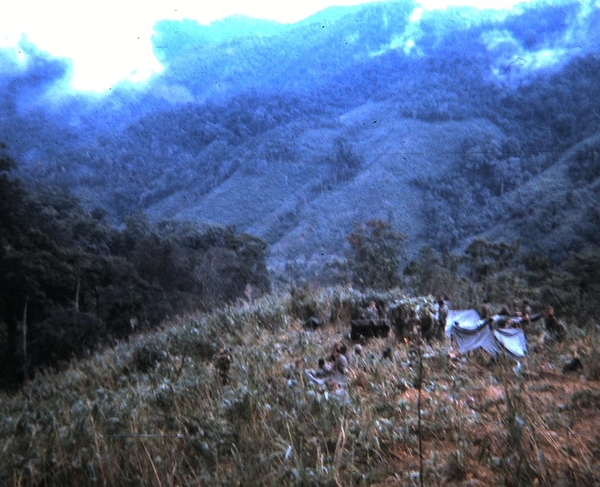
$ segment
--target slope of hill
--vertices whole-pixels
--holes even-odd
[[[398,294],[364,295],[345,290],[329,290],[293,298],[269,298],[238,308],[225,308],[211,315],[190,315],[176,319],[161,332],[143,337],[75,363],[62,373],[42,375],[14,396],[0,396],[0,481],[7,485],[134,485],[391,485],[406,486],[429,485],[595,485],[600,476],[599,443],[600,410],[598,348],[593,336],[574,331],[564,344],[550,340],[534,345],[541,330],[535,327],[527,332],[531,346],[527,357],[518,363],[505,357],[492,361],[479,351],[467,357],[449,353],[446,344],[418,345],[417,340],[374,339],[364,345],[361,356],[348,352],[352,363],[348,375],[326,385],[312,382],[304,371],[316,368],[318,358],[327,357],[347,333],[347,320],[374,298],[382,306],[390,303]],[[323,328],[312,332],[301,329],[302,311],[308,309],[327,320]],[[399,301],[397,305],[424,312],[434,306],[427,298]],[[565,373],[560,371],[575,349],[582,369]]]
[[[253,174],[248,171],[237,171],[224,182],[195,202],[190,200],[188,189],[149,208],[150,214],[236,225],[240,229],[261,236],[271,245],[272,264],[301,257],[318,260],[324,254],[328,258],[344,245],[345,237],[356,222],[379,217],[411,236],[420,235],[427,224],[418,212],[420,192],[411,182],[415,174],[425,176],[445,174],[460,152],[460,143],[466,136],[478,140],[499,136],[500,130],[485,120],[432,123],[395,117],[396,105],[389,103],[370,103],[340,116],[336,124],[327,128],[302,130],[302,126],[296,128],[285,142],[298,153],[298,161],[258,161]],[[349,143],[352,153],[362,162],[351,179],[335,181],[335,141],[340,139]],[[327,148],[331,156],[323,155],[323,148]],[[268,132],[264,138],[268,140],[274,135]]]
[[[600,179],[600,133],[584,140],[564,153],[557,162],[505,198],[497,212],[499,216],[498,223],[486,233],[492,240],[497,238],[521,240],[533,251],[546,255],[553,255],[556,260],[564,261],[570,252],[582,250],[590,245],[600,245]]]

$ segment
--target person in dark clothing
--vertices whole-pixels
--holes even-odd
[[[492,314],[491,306],[489,300],[485,298],[482,305],[480,314],[481,320],[486,319],[491,317],[493,313]]]
[[[446,326],[449,313],[449,309],[446,303],[443,299],[439,299],[438,304],[439,305],[438,312],[438,318],[439,326],[442,332],[446,329]]]
[[[566,336],[566,328],[562,323],[558,321],[554,314],[553,307],[549,306],[546,312],[544,319],[544,323],[546,328],[551,335],[559,341],[562,341]]]
[[[320,358],[318,361],[318,368],[314,375],[315,377],[319,378],[323,378],[328,376],[332,374],[332,368],[330,364],[326,363],[326,362],[324,358]]]
[[[225,347],[214,357],[214,364],[217,370],[218,374],[219,381],[221,385],[226,385],[228,381],[228,375],[232,359],[231,351],[229,347]]]

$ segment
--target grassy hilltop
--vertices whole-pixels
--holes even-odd
[[[338,391],[312,383],[304,373],[348,336],[348,319],[374,298],[381,307],[394,301],[420,314],[434,308],[431,298],[399,298],[397,291],[384,294],[362,293],[348,289],[305,290],[291,296],[267,296],[258,301],[225,308],[210,314],[191,314],[173,319],[160,330],[76,362],[60,373],[40,375],[16,394],[0,396],[0,484],[9,485],[419,485],[422,459],[423,485],[596,485],[600,474],[600,352],[594,327],[571,329],[565,342],[542,341],[543,330],[534,328],[528,331],[529,351],[518,370],[515,361],[501,358],[492,364],[481,352],[463,356],[448,352],[449,343],[418,344],[417,340],[375,339],[364,345],[362,358],[353,358],[347,386]],[[224,345],[231,347],[233,359],[227,384],[221,385],[212,359]],[[305,331],[301,320],[308,315],[323,317],[327,323],[320,330]],[[576,353],[584,366],[579,372],[563,373],[561,367]],[[383,358],[382,351],[392,348],[392,359]]]

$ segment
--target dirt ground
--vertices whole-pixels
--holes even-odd
[[[422,432],[422,453],[424,468],[424,485],[464,486],[515,485],[583,486],[600,484],[600,381],[588,380],[584,370],[563,373],[562,368],[544,362],[544,357],[538,357],[515,373],[512,366],[503,365],[481,366],[481,357],[457,358],[450,368],[463,378],[458,385],[448,378],[456,376],[445,373],[432,377],[438,385],[434,391],[421,390]],[[405,473],[392,475],[382,485],[419,485],[420,458],[418,449],[403,449],[396,454],[396,471]],[[435,412],[440,404],[451,405],[451,424],[438,434],[428,426],[430,421],[440,421]],[[416,409],[419,391],[412,388],[403,393],[403,397]],[[413,472],[413,477],[407,480],[407,472]],[[491,378],[502,377],[503,383]]]

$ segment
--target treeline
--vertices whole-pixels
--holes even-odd
[[[356,226],[347,238],[350,245],[345,261],[326,270],[331,276],[335,275],[339,282],[345,282],[363,290],[374,289],[383,291],[399,286],[408,296],[448,296],[455,309],[479,308],[484,298],[497,305],[509,304],[513,301],[527,299],[538,313],[550,306],[570,325],[584,326],[591,325],[595,326],[600,318],[598,307],[598,297],[600,293],[600,245],[590,245],[580,251],[570,253],[561,263],[553,264],[548,257],[540,253],[528,251],[516,242],[499,241],[494,242],[484,238],[474,238],[461,253],[441,252],[430,246],[423,246],[416,256],[407,261],[405,250],[406,235],[396,231],[386,222],[374,219]]]
[[[234,228],[202,227],[192,223],[172,221],[151,224],[142,213],[128,217],[123,228],[117,229],[109,225],[102,210],[86,211],[74,197],[62,191],[45,188],[29,188],[9,173],[15,166],[4,147],[0,147],[0,308],[0,388],[16,385],[42,367],[58,367],[61,363],[93,350],[114,339],[122,339],[135,332],[154,328],[167,316],[190,309],[206,309],[241,298],[250,299],[270,289],[266,266],[267,245],[261,240],[248,234],[238,234]]]

